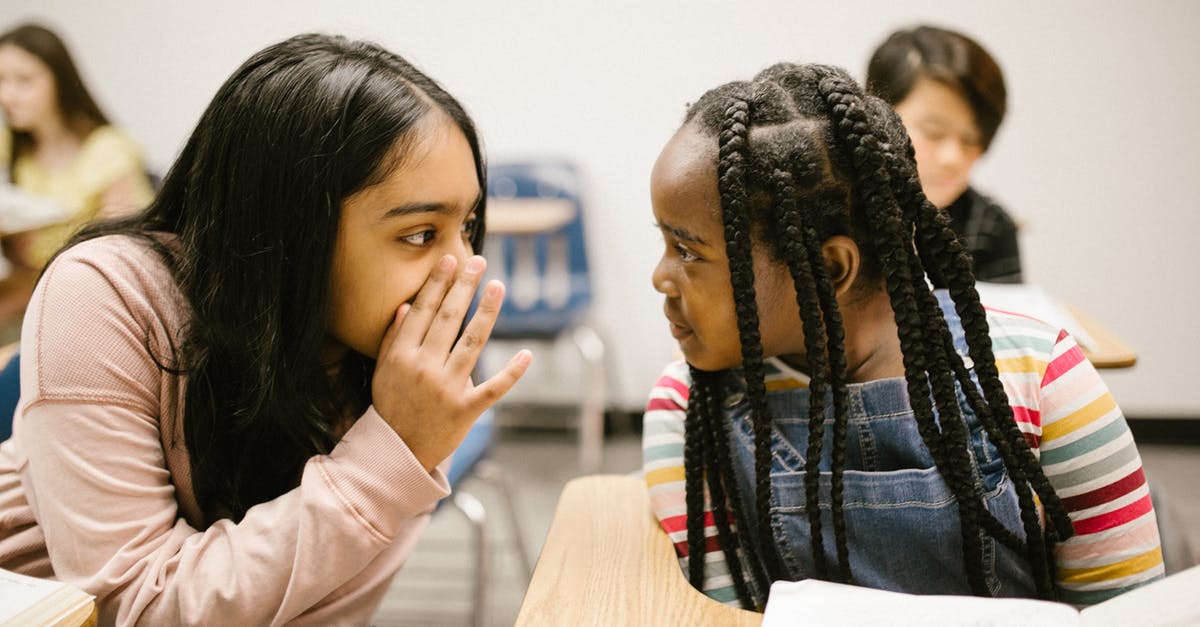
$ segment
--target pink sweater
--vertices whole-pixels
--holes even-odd
[[[97,596],[101,624],[269,624],[320,625],[369,623],[391,580],[413,548],[433,506],[450,491],[442,471],[426,472],[404,443],[372,408],[360,417],[330,454],[308,460],[299,485],[284,495],[250,509],[239,524],[222,519],[205,528],[191,485],[181,418],[184,380],[158,369],[150,355],[168,355],[186,314],[179,291],[164,264],[144,243],[112,235],[78,245],[56,259],[38,285],[25,320],[21,348],[22,396],[15,419],[14,436],[0,446],[0,567],[68,581]]]

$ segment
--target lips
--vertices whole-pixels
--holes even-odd
[[[692,330],[689,326],[676,322],[680,317],[675,315],[664,307],[664,314],[669,324],[671,334],[675,339],[680,340],[692,334]]]

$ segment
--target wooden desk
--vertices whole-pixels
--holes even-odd
[[[574,218],[576,207],[569,200],[560,198],[489,198],[487,206],[487,229],[489,233],[518,234],[528,235],[553,231],[567,224]]]
[[[1065,303],[1034,284],[1002,284],[978,282],[976,288],[984,306],[1007,312],[1015,312],[1035,318],[1064,329],[1073,334],[1089,361],[1097,368],[1125,368],[1135,365],[1137,357],[1133,349],[1078,308]],[[1087,338],[1091,340],[1092,346],[1085,348]]]
[[[595,475],[572,480],[563,489],[548,535],[515,623],[519,626],[569,625],[574,626],[645,626],[706,625],[759,626],[763,615],[726,606],[708,598],[688,584],[669,540],[653,516],[645,483],[639,478],[615,475]]]
[[[1095,350],[1089,350],[1081,346],[1085,355],[1094,366],[1099,369],[1127,368],[1135,365],[1137,358],[1136,352],[1128,345],[1118,338],[1107,329],[1097,323],[1077,308],[1067,304],[1066,307],[1095,342]]]

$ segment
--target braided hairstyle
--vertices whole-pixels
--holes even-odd
[[[751,252],[753,243],[764,245],[770,258],[787,266],[794,283],[810,373],[809,439],[805,459],[805,496],[816,577],[852,583],[842,498],[848,416],[847,368],[844,324],[820,246],[833,235],[847,235],[860,246],[862,279],[885,286],[897,325],[906,383],[920,437],[958,504],[965,571],[973,594],[990,595],[984,568],[984,538],[989,536],[1028,558],[1040,597],[1053,598],[1052,544],[1074,532],[1066,512],[1016,424],[996,368],[986,319],[975,286],[969,258],[945,217],[922,194],[911,146],[900,121],[887,103],[866,94],[843,70],[829,66],[781,64],[768,68],[750,82],[734,82],[710,91],[689,108],[685,124],[718,141],[718,187],[754,442],[754,512],[744,512],[733,472],[718,377],[694,368],[685,432],[685,474],[688,514],[689,580],[698,587],[704,582],[703,491],[707,487],[720,540],[741,605],[761,610],[770,583],[786,573],[772,535],[770,481],[772,417],[768,409]],[[996,448],[1016,487],[1025,537],[1008,530],[987,508],[971,471],[969,436],[956,395],[957,383]],[[818,479],[826,429],[826,395],[832,399],[831,508],[836,564],[825,557]],[[928,283],[930,277],[947,286],[965,332],[978,386],[953,344],[951,333]],[[1037,498],[1047,511],[1045,530],[1040,522]],[[739,532],[757,527],[757,539]]]

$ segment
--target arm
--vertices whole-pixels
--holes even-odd
[[[683,458],[684,452],[685,422],[690,382],[686,363],[680,360],[667,367],[651,392],[644,417],[643,432],[644,473],[653,511],[675,548],[681,567],[686,575],[688,557],[686,490]],[[737,608],[738,603],[724,554],[716,542],[717,530],[712,517],[708,493],[705,489],[705,537],[710,539],[706,546],[707,555],[703,590],[708,596]]]
[[[440,472],[427,473],[390,428],[372,410],[362,417],[330,455],[315,457],[306,464],[298,488],[251,509],[238,524],[222,519],[200,533],[183,519],[165,462],[156,417],[116,404],[39,402],[23,415],[21,441],[30,460],[23,478],[47,545],[56,576],[96,594],[103,622],[119,624],[281,624],[337,598],[328,598],[394,544],[407,544],[424,525],[424,515],[449,489]],[[342,616],[368,621],[375,604],[349,603]],[[348,589],[342,594],[357,595],[363,591]],[[390,574],[376,584],[387,586]]]
[[[404,440],[372,408],[361,417],[329,455],[313,457],[304,467],[296,489],[250,509],[241,522],[217,521],[202,532],[187,522],[188,466],[176,420],[179,381],[160,372],[150,355],[163,356],[164,334],[177,327],[165,298],[144,286],[168,276],[148,252],[141,259],[112,254],[89,260],[80,250],[94,251],[105,244],[96,241],[69,251],[50,268],[34,300],[23,349],[24,396],[30,400],[17,422],[17,438],[28,459],[21,478],[42,531],[56,575],[97,595],[104,624],[279,624],[315,609],[337,609],[341,620],[366,621],[434,503],[449,491],[441,471],[427,472]],[[113,247],[132,247],[128,240]]]
[[[1093,366],[1067,333],[1060,331],[1040,387],[1040,458],[1044,471],[1066,507],[1075,529],[1075,536],[1055,547],[1056,577],[1064,601],[1079,605],[1096,603],[1163,576],[1163,565],[1157,526],[1138,452],[1122,412]]]

